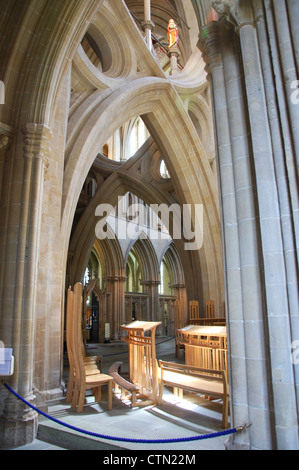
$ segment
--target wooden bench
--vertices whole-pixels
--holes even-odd
[[[206,369],[170,362],[159,360],[161,376],[160,377],[160,390],[158,403],[161,403],[162,399],[164,386],[170,386],[174,388],[174,392],[178,389],[196,392],[202,395],[222,400],[222,428],[228,428],[228,412],[229,394],[227,380],[225,371],[219,371],[210,369]]]
[[[118,361],[111,365],[108,371],[108,373],[113,379],[113,380],[115,387],[115,393],[119,387],[121,390],[122,398],[125,398],[125,391],[129,392],[131,395],[131,407],[138,406],[136,400],[136,394],[139,390],[139,387],[131,383],[119,375],[120,369],[123,364],[122,362]]]

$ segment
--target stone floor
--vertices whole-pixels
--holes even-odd
[[[225,450],[225,442],[229,436],[223,436],[187,442],[161,443],[147,443],[123,442],[117,439],[125,438],[131,440],[141,439],[152,440],[178,439],[221,432],[221,405],[217,402],[204,400],[193,394],[184,394],[184,399],[180,401],[173,395],[171,389],[165,391],[161,405],[130,408],[129,402],[123,402],[117,394],[113,396],[113,410],[107,411],[107,396],[104,386],[101,404],[94,403],[93,397],[87,397],[83,413],[79,414],[70,408],[64,397],[48,402],[48,414],[68,426],[109,437],[105,439],[87,435],[50,420],[40,414],[37,439],[31,444],[11,450],[94,450],[113,451],[117,450],[172,451]],[[117,360],[123,361],[122,372],[126,375],[128,364],[127,344],[122,342],[117,342],[108,344],[89,344],[86,350],[88,355],[103,355],[103,371],[107,372],[110,365]],[[176,361],[174,340],[167,338],[157,338],[157,359]],[[67,379],[67,360],[65,360],[65,373]],[[113,441],[110,437],[117,438]]]

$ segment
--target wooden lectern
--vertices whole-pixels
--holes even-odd
[[[156,329],[162,322],[157,322],[136,321],[120,327],[127,332],[128,336],[121,339],[128,343],[129,363],[129,377],[131,382],[139,387],[139,397],[148,399],[145,401],[140,403],[141,406],[157,403],[158,399],[159,375],[159,371],[156,356],[156,350],[155,339]]]

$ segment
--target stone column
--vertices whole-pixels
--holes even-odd
[[[290,23],[290,29],[292,40],[297,71],[299,70],[299,25],[298,21],[299,13],[299,4],[297,0],[288,0],[286,4],[286,5],[288,12],[288,16]]]
[[[144,0],[144,22],[142,23],[142,27],[145,33],[145,35],[146,43],[150,51],[152,51],[152,40],[151,33],[154,27],[154,24],[151,19],[151,0]]]
[[[231,417],[232,425],[249,422],[249,406],[247,394],[248,383],[244,323],[244,311],[242,293],[242,285],[239,232],[238,223],[238,214],[236,196],[236,186],[233,162],[229,115],[224,74],[223,55],[234,56],[228,43],[225,44],[225,51],[222,55],[221,29],[226,27],[224,20],[221,25],[219,22],[213,22],[203,28],[202,35],[199,45],[207,65],[206,69],[209,75],[211,85],[215,124],[217,160],[219,179],[219,188],[222,211],[222,227],[224,254],[224,263],[226,294],[226,309],[228,320],[228,336],[230,364],[230,387],[234,391],[231,397]],[[239,447],[249,446],[248,435],[237,435],[235,445]],[[234,341],[236,336],[239,341]]]
[[[139,282],[144,288],[144,293],[148,294],[149,303],[148,304],[148,310],[147,314],[148,316],[147,321],[159,321],[159,314],[160,310],[159,305],[159,287],[160,281],[158,280],[143,280]]]
[[[298,35],[295,34],[294,39],[292,38],[290,28],[290,19],[287,8],[286,0],[272,0],[272,5],[269,5],[268,0],[266,3],[269,10],[273,4],[273,7],[277,33],[276,38],[278,45],[285,91],[286,101],[286,105],[289,116],[290,128],[292,135],[294,150],[297,161],[297,176],[299,173],[299,105],[294,105],[292,101],[292,95],[294,90],[293,86],[294,82],[298,84],[298,70],[296,64],[296,57],[294,57],[295,51],[293,47],[294,42],[297,36],[297,44],[298,42]],[[298,16],[296,21],[298,24]]]
[[[256,220],[256,239],[248,240],[249,252],[254,253],[254,246],[259,249],[256,259],[256,275],[247,252],[243,251],[247,265],[246,272],[252,270],[252,276],[245,278],[249,287],[256,286],[255,292],[251,293],[252,307],[250,312],[245,281],[241,290],[244,320],[247,386],[247,396],[251,428],[248,431],[250,449],[298,449],[298,428],[296,400],[296,376],[291,359],[291,342],[294,331],[294,322],[290,321],[290,301],[295,299],[290,297],[287,288],[287,264],[284,250],[290,231],[282,227],[283,223],[282,214],[287,210],[286,201],[282,204],[282,198],[288,196],[282,181],[277,179],[283,175],[278,156],[278,136],[273,140],[274,131],[278,129],[276,119],[270,88],[273,84],[273,72],[269,58],[268,36],[263,28],[264,14],[265,9],[259,0],[252,2],[240,2],[236,0],[214,0],[213,4],[219,13],[232,23],[239,37],[240,64],[238,69],[244,71],[244,96],[238,95],[245,105],[242,112],[237,100],[232,108],[238,119],[242,118],[248,133],[248,144],[251,165],[246,173],[244,165],[241,172],[237,166],[237,160],[233,158],[233,166],[235,177],[235,190],[240,186],[236,181],[246,176],[248,184],[252,179],[252,190],[256,192],[255,205],[252,209],[252,214]],[[228,45],[221,41],[223,56],[226,97],[229,110],[233,89],[232,80],[237,77],[237,70],[233,71],[233,63],[227,61],[225,52]],[[248,237],[248,222],[246,231],[242,231],[238,214],[239,236],[238,250],[242,266],[242,247]],[[231,357],[232,374],[232,406],[234,414],[236,402],[234,376],[236,372],[233,356]],[[229,314],[229,332],[230,346],[241,341],[232,330],[231,309]],[[237,137],[235,123],[230,130],[230,141],[233,156]],[[249,215],[248,197],[239,208],[239,215]],[[226,253],[227,260],[231,259],[236,252],[235,248],[231,253]],[[222,144],[218,134],[216,139],[219,149]],[[215,104],[215,120],[218,121],[217,109]],[[214,102],[218,103],[218,98],[214,92]],[[236,148],[235,155],[243,155]],[[228,285],[228,300],[231,295]],[[239,195],[236,195],[237,209]],[[233,438],[234,445],[239,438]],[[286,30],[281,35],[286,38]],[[289,275],[295,273],[289,270]]]
[[[172,76],[178,73],[179,72],[178,63],[178,58],[180,54],[179,53],[178,48],[176,43],[175,45],[168,49],[168,55],[170,58],[171,69],[170,74]]]
[[[254,9],[261,59],[261,65],[263,73],[265,86],[265,95],[267,103],[269,124],[271,136],[273,152],[273,159],[276,178],[280,212],[282,241],[284,253],[287,288],[289,303],[291,333],[293,341],[299,338],[299,330],[298,307],[299,303],[298,282],[297,276],[298,266],[296,262],[297,258],[296,241],[299,237],[298,216],[298,206],[299,202],[298,189],[294,176],[294,167],[293,163],[286,163],[285,155],[289,154],[288,159],[293,160],[290,154],[289,138],[286,132],[282,135],[278,117],[280,112],[279,108],[280,104],[276,99],[277,95],[284,95],[281,90],[276,89],[279,82],[280,84],[277,58],[273,38],[274,29],[273,20],[270,10],[267,9],[267,19],[263,17],[263,8],[262,1],[260,0],[255,2],[255,9]],[[294,364],[294,371],[297,378],[296,382],[299,383],[299,364]],[[275,64],[271,64],[275,56]],[[276,70],[275,76],[271,71]],[[295,192],[294,197],[289,194]]]
[[[0,268],[0,299],[3,299],[5,280],[7,276],[6,268],[4,261],[6,256],[7,246],[6,248],[7,233],[6,226],[9,213],[9,196],[11,185],[11,178],[13,165],[12,162],[12,158],[7,158],[7,154],[10,148],[11,148],[12,138],[5,135],[0,135],[0,261],[1,259]],[[6,338],[5,332],[6,332],[4,327],[0,335],[0,340],[7,344],[10,342],[10,337]],[[6,312],[5,304],[0,303],[0,319]],[[12,327],[8,327],[8,331],[12,331]],[[9,317],[5,320],[9,321]],[[10,321],[12,321],[11,317]]]
[[[291,449],[298,448],[298,423],[296,413],[282,411],[282,403],[291,410],[296,410],[293,366],[290,359],[290,346],[292,342],[290,332],[288,299],[286,289],[286,275],[281,234],[280,211],[277,191],[275,170],[273,164],[273,150],[269,128],[262,70],[255,26],[247,23],[240,25],[239,31],[245,77],[245,81],[255,168],[263,259],[264,277],[267,310],[269,350],[271,364],[272,388],[274,404],[275,424],[277,444],[278,449]]]
[[[125,287],[126,277],[122,275],[116,276],[106,276],[103,280],[105,283],[105,289],[109,294],[109,305],[107,315],[106,317],[111,326],[111,338],[116,340],[120,338],[122,332],[121,331],[120,326],[125,323]]]
[[[127,279],[125,275],[119,275],[118,278],[118,308],[118,338],[122,336],[123,332],[120,328],[121,325],[125,324],[126,319],[125,316],[125,284]]]
[[[41,221],[44,168],[47,163],[47,151],[51,134],[49,129],[42,125],[28,123],[23,130],[24,139],[23,158],[22,165],[19,158],[16,168],[20,173],[23,181],[20,196],[20,209],[18,213],[18,238],[11,240],[16,245],[8,247],[10,260],[15,257],[16,268],[14,301],[13,306],[13,327],[10,345],[13,349],[15,358],[15,372],[9,382],[16,392],[31,403],[36,399],[33,393],[34,354],[35,336],[35,308],[37,289],[37,275],[39,252],[39,238]],[[33,440],[37,429],[37,414],[10,396],[5,401],[5,407],[2,419],[1,434],[1,445],[8,446],[22,445]],[[15,221],[17,217],[16,211],[14,215]]]
[[[0,135],[0,189],[4,188],[3,187],[3,182],[5,163],[5,157],[11,141],[11,138],[6,135]],[[0,191],[0,201],[2,204],[2,200],[3,194],[2,196],[2,191]]]
[[[288,106],[286,101],[290,96],[286,93],[284,75],[281,65],[280,56],[277,40],[277,27],[271,4],[268,0],[265,0],[265,6],[266,18],[261,20],[257,24],[257,29],[259,37],[259,42],[261,46],[261,54],[263,69],[265,76],[265,88],[267,95],[269,114],[272,136],[273,146],[275,153],[274,161],[276,166],[277,178],[280,187],[285,170],[286,186],[287,195],[283,196],[280,191],[281,196],[280,200],[283,205],[287,202],[285,198],[289,199],[290,203],[289,214],[292,220],[291,225],[294,225],[295,239],[299,240],[299,197],[298,178],[296,160],[296,155],[294,150],[292,134],[290,127],[290,120],[288,114]],[[299,103],[293,102],[291,95],[291,104],[299,109]],[[256,6],[256,17],[261,9],[259,1],[259,7]],[[278,160],[277,151],[281,153],[282,157]],[[297,243],[297,258],[299,255]],[[295,82],[295,85],[299,86],[299,82]],[[275,124],[277,129],[272,128]],[[297,90],[292,89],[293,92]]]

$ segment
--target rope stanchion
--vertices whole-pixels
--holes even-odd
[[[138,439],[119,437],[111,436],[97,433],[81,429],[77,427],[63,422],[55,418],[40,410],[19,395],[8,385],[2,380],[2,383],[5,387],[8,390],[18,399],[26,405],[31,408],[39,414],[56,423],[70,429],[90,436],[108,440],[126,442],[146,444],[161,444],[168,443],[187,442],[200,440],[214,438],[227,435],[236,433],[244,430],[245,426],[241,426],[231,429],[213,433],[196,436],[186,437],[181,438],[161,439]]]

